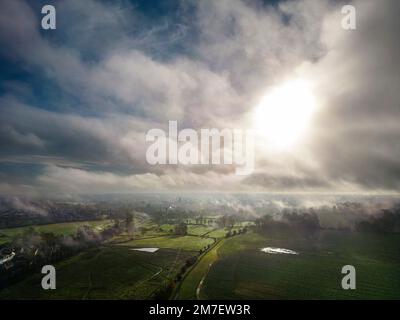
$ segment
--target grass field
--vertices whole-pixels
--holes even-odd
[[[130,241],[134,239],[148,238],[166,236],[171,234],[170,230],[174,230],[174,226],[170,224],[159,225],[150,221],[145,221],[139,224],[136,224],[136,229],[133,233],[129,233],[123,232],[115,236],[107,242],[114,243],[118,243]]]
[[[158,288],[163,285],[165,279],[173,279],[179,269],[187,258],[191,256],[189,252],[167,249],[162,249],[154,253],[139,252],[123,246],[108,246],[80,254],[56,265],[57,275],[57,290],[42,290],[40,283],[42,277],[40,273],[6,289],[0,290],[0,299],[146,299]]]
[[[298,236],[291,234],[262,235],[252,232],[242,235],[226,239],[218,250],[218,259],[213,265],[204,281],[202,292],[204,296],[210,299],[363,299],[400,299],[400,254],[399,247],[400,235],[378,235],[348,232],[332,231],[322,231],[312,236]],[[345,265],[354,265],[357,272],[357,290],[342,290],[341,285],[341,268]],[[290,249],[299,252],[299,255],[269,254],[260,251],[260,249],[268,246]]]
[[[202,236],[213,230],[214,228],[210,226],[196,225],[188,225],[188,233],[189,235]]]
[[[171,233],[172,230],[172,233],[175,229],[175,226],[171,224],[164,224],[158,227],[160,228],[157,229],[161,229],[159,231],[166,233]]]
[[[21,234],[26,230],[32,227],[38,232],[51,232],[58,235],[62,234],[67,235],[71,235],[75,233],[79,227],[86,225],[100,231],[105,226],[112,222],[109,220],[95,220],[93,221],[88,221],[70,222],[53,224],[39,225],[23,227],[14,228],[0,229],[0,244],[8,242],[15,236]]]
[[[224,238],[229,230],[228,228],[222,228],[214,230],[207,234],[207,236],[214,238]]]
[[[141,239],[131,241],[120,244],[124,246],[137,247],[151,247],[164,248],[179,249],[191,251],[197,251],[208,245],[213,243],[213,240],[209,238],[202,238],[195,236],[160,236],[162,237],[157,237]]]

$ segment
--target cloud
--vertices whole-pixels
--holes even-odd
[[[397,0],[386,0],[380,3],[372,0],[352,1],[357,10],[357,31],[341,30],[341,6],[338,2],[313,0],[283,1],[271,6],[260,1],[223,0],[219,1],[179,2],[174,12],[167,12],[160,17],[151,17],[130,2],[74,1],[57,2],[59,26],[56,33],[39,32],[40,13],[28,1],[2,1],[0,5],[0,63],[13,63],[19,72],[30,76],[16,79],[0,79],[4,93],[0,98],[0,160],[17,165],[29,163],[40,164],[42,169],[31,173],[24,185],[5,172],[2,190],[7,193],[28,188],[39,192],[64,191],[69,193],[147,190],[248,190],[266,191],[365,190],[392,191],[400,187],[400,150],[397,146],[400,133],[397,121],[400,116],[399,63],[400,45],[397,39],[400,26],[396,14],[400,8]],[[145,133],[152,128],[165,128],[170,120],[178,120],[179,128],[249,128],[254,107],[269,88],[295,76],[312,79],[319,103],[309,134],[296,151],[279,153],[270,152],[261,141],[257,141],[256,171],[252,176],[237,178],[231,168],[224,170],[219,167],[151,167],[145,161],[146,148]]]
[[[28,133],[24,134],[19,132],[10,126],[4,125],[4,126],[0,128],[0,131],[4,139],[6,137],[10,139],[10,141],[4,141],[4,145],[9,143],[18,145],[23,147],[26,146],[31,146],[35,148],[43,148],[45,144],[45,142],[33,133]]]
[[[6,199],[2,200],[2,202],[6,202],[6,206],[7,208],[11,208],[15,210],[20,210],[31,214],[38,215],[47,215],[48,213],[46,209],[46,208],[40,206],[25,199],[20,198],[16,197]],[[3,205],[3,203],[0,204]]]
[[[235,191],[229,186],[236,185],[240,181],[237,176],[229,176],[215,173],[211,171],[199,174],[181,170],[167,170],[163,173],[159,175],[153,173],[149,173],[126,175],[120,175],[108,172],[94,171],[90,171],[73,168],[65,168],[52,165],[46,167],[45,171],[37,178],[38,182],[42,189],[52,194],[64,193],[71,194],[88,194],[119,193],[143,191],[147,192],[156,190],[161,191],[169,191],[173,190],[180,191],[202,191],[206,184],[210,190],[220,190]]]
[[[398,125],[400,93],[399,89],[400,75],[397,71],[400,67],[399,55],[400,47],[397,37],[400,26],[395,13],[400,9],[400,4],[396,1],[387,0],[380,4],[374,1],[354,1],[357,12],[357,30],[352,32],[342,32],[337,24],[339,13],[335,12],[326,19],[322,40],[327,45],[327,53],[318,63],[308,66],[307,72],[318,80],[319,92],[323,93],[324,105],[315,119],[312,152],[323,170],[331,180],[340,179],[357,184],[367,189],[382,189],[395,190],[399,188],[400,168],[400,150],[396,142],[400,135],[400,129]]]

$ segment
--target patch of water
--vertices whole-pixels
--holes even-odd
[[[262,248],[261,251],[266,253],[275,254],[287,254],[298,255],[299,253],[295,251],[287,249],[282,248],[266,247],[267,248]]]
[[[130,249],[134,251],[148,252],[153,253],[159,250],[159,248],[137,248],[133,249]]]

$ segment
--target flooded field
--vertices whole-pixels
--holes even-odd
[[[313,233],[296,234],[286,233],[251,233],[226,240],[217,252],[218,257],[212,266],[203,282],[202,291],[202,298],[207,299],[400,299],[400,253],[399,249],[400,235],[385,235],[344,231],[323,230]],[[342,275],[341,270],[344,265],[351,265],[355,267],[357,274],[357,290],[343,290],[341,286]]]
[[[130,249],[133,251],[137,251],[146,252],[153,253],[158,251],[160,249],[158,248],[136,248],[134,249]]]
[[[287,249],[281,248],[266,247],[266,248],[259,249],[263,252],[273,254],[287,254],[298,255],[299,253],[295,251]]]

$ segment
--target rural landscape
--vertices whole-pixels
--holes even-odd
[[[97,301],[112,300],[111,304],[125,304],[130,314],[143,319],[165,315],[158,307],[167,303],[173,316],[195,316],[195,306],[205,315],[221,316],[225,311],[251,319],[259,312],[271,314],[266,300],[373,300],[400,300],[400,0],[5,0],[0,0],[0,303],[7,300],[4,310],[38,311],[52,316],[67,309],[77,315],[75,308],[60,304],[77,304],[102,313],[106,308],[113,316],[121,308]],[[271,302],[279,310],[297,311],[297,301],[293,307]],[[366,304],[365,313],[374,308],[380,317],[385,308]],[[333,310],[345,314],[341,307],[329,306],[326,311]],[[306,303],[306,313],[320,316]],[[48,313],[51,303],[57,310]],[[42,300],[53,300],[38,307]]]
[[[1,299],[183,299],[197,300],[218,299],[400,299],[400,207],[394,206],[385,210],[388,199],[368,200],[368,208],[354,201],[338,202],[331,206],[289,208],[303,199],[287,197],[278,200],[267,196],[223,195],[204,195],[201,202],[192,196],[185,197],[173,195],[150,196],[144,200],[123,200],[86,204],[46,203],[48,212],[36,213],[45,208],[44,203],[25,203],[25,209],[21,209],[21,202],[3,200],[1,216],[11,212],[29,216],[34,221],[51,218],[53,210],[62,205],[63,210],[78,211],[81,219],[88,219],[97,206],[109,208],[94,220],[37,224],[20,227],[0,228],[1,250]],[[45,264],[54,264],[57,271],[57,290],[42,290],[40,268]],[[355,265],[357,272],[357,290],[344,290],[341,286],[342,266]],[[364,210],[376,210],[367,219],[363,218]],[[240,213],[231,208],[230,204],[242,208]],[[33,211],[27,211],[28,204]],[[12,254],[12,259],[5,261]],[[288,208],[282,209],[284,203]]]

